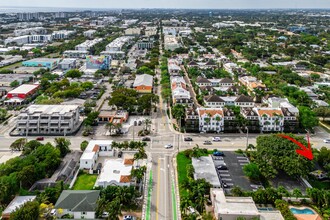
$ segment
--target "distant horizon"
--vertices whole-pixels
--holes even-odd
[[[100,11],[103,10],[105,11],[111,9],[117,9],[115,10],[122,9],[136,10],[147,9],[155,9],[180,10],[330,10],[330,5],[329,8],[321,8],[323,7],[317,8],[308,7],[294,8],[284,8],[286,7],[280,8],[282,7],[274,8],[223,8],[188,8],[180,7],[176,8],[154,7],[142,7],[138,8],[138,7],[133,8],[127,7],[115,7],[111,8],[106,7],[102,8],[92,7],[71,7],[67,6],[61,7],[62,6],[56,7],[48,6],[16,6],[0,5],[0,9],[11,8],[29,8],[50,9],[69,9],[90,10],[96,10]],[[44,11],[39,11],[42,12]]]

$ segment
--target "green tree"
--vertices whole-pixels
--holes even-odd
[[[60,137],[59,138],[55,138],[55,140],[56,148],[59,149],[61,157],[63,157],[68,153],[70,152],[69,146],[71,145],[71,142],[67,139]]]
[[[6,109],[0,108],[0,121],[4,121],[7,117],[7,110]]]
[[[299,108],[299,120],[301,125],[306,129],[312,129],[314,127],[318,125],[318,118],[316,116],[315,112],[312,111],[309,107],[301,106]]]
[[[322,117],[322,121],[326,120],[324,119],[330,117],[330,108],[328,107],[320,107],[313,109],[313,110],[318,117]]]
[[[244,166],[243,165],[243,170],[244,174],[250,178],[250,179],[255,180],[260,180],[260,179],[262,175],[257,164],[253,163],[250,163],[248,164]]]
[[[10,145],[10,149],[16,151],[21,151],[23,150],[26,143],[27,143],[27,139],[25,138],[20,138],[16,140]]]
[[[87,147],[89,142],[86,140],[84,140],[80,145],[80,147],[81,151],[85,151],[86,147]]]
[[[269,178],[273,178],[277,175],[279,171],[283,171],[290,176],[306,176],[312,169],[314,167],[313,162],[299,155],[295,151],[300,148],[295,144],[287,140],[276,135],[266,135],[264,136],[259,136],[257,139],[257,143],[255,157],[255,162],[258,166],[260,171],[265,177]],[[306,145],[308,143],[301,137],[296,136],[292,135],[289,135]]]
[[[16,80],[10,83],[11,88],[12,87],[17,87],[21,84]]]
[[[66,77],[73,78],[79,78],[84,74],[77,69],[73,69],[68,71],[67,70]]]
[[[296,188],[294,190],[293,188],[292,196],[296,197],[296,199],[297,199],[302,196],[302,193],[300,189]]]
[[[32,140],[28,142],[24,145],[23,150],[23,155],[27,155],[29,154],[36,149],[42,145],[43,144],[36,140]]]
[[[28,220],[35,220],[39,218],[39,203],[36,201],[30,201],[28,202],[27,202],[23,205],[10,214],[10,219],[13,220],[23,220],[21,219]]]

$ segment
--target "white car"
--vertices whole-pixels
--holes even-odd
[[[173,146],[172,144],[167,144],[164,146],[166,150],[167,149],[174,147]]]
[[[212,141],[217,142],[221,141],[221,138],[219,137],[214,137],[213,136]]]
[[[330,139],[324,139],[324,141],[323,139],[324,143],[330,143]]]

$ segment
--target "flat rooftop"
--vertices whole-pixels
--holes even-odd
[[[213,187],[221,187],[219,179],[217,173],[215,169],[215,166],[211,157],[212,156],[204,156],[197,159],[198,158],[192,158],[192,164],[195,170],[194,177],[194,179],[204,179],[210,183]]]
[[[131,163],[132,159],[125,159],[120,158],[116,159],[106,159],[104,163],[104,165],[98,178],[95,184],[95,186],[101,186],[108,185],[112,183],[117,184],[130,182],[130,177],[133,164],[134,163]]]
[[[61,115],[69,112],[74,111],[80,106],[77,105],[30,105],[24,112],[24,113],[31,114],[39,113],[46,114],[52,114],[57,113]]]
[[[9,94],[26,94],[35,89],[40,86],[37,84],[23,84],[9,92]]]

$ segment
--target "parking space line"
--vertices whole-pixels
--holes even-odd
[[[232,181],[232,179],[228,178],[221,178],[221,180],[226,181]]]
[[[250,164],[248,163],[240,163],[240,166],[244,166]]]
[[[248,162],[248,160],[238,160],[238,162]]]
[[[226,177],[230,176],[230,174],[220,174],[221,177],[224,177],[222,176]]]
[[[237,156],[237,159],[248,159],[245,157],[241,156]]]
[[[234,186],[234,184],[232,183],[227,183],[227,182],[225,183],[229,186]]]
[[[227,170],[220,170],[217,172],[222,173],[229,173],[229,171]]]

